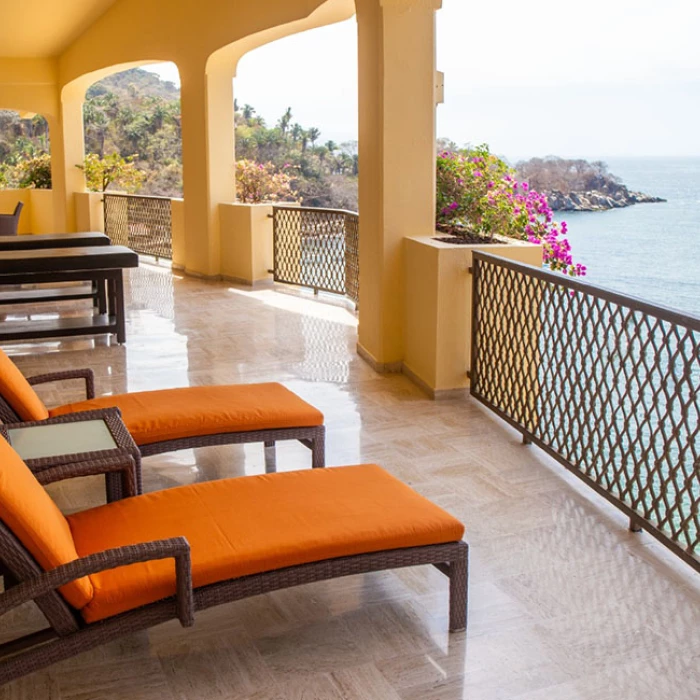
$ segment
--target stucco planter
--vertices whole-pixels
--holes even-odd
[[[412,237],[404,240],[405,346],[403,371],[435,398],[468,388],[467,370],[470,365],[472,278],[470,271],[474,249],[539,267],[542,263],[542,246],[514,240],[507,243],[459,245],[441,242],[429,237]]]
[[[273,266],[273,221],[271,217],[274,206],[300,206],[296,203],[277,202],[256,204],[240,203],[226,203],[220,204],[221,237],[220,241],[221,259],[221,273],[223,278],[236,282],[253,286],[269,281],[271,277],[269,271]]]

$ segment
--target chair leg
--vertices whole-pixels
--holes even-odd
[[[119,473],[109,473],[105,475],[105,480],[106,502],[110,503],[121,500],[123,498],[122,479],[122,475]]]
[[[312,468],[321,468],[325,467],[325,427],[321,426],[318,431],[317,435],[311,440],[312,462]]]
[[[272,473],[276,472],[276,443],[273,441],[269,441],[264,443],[265,462],[265,473]]]
[[[467,620],[468,594],[468,546],[465,542],[462,556],[449,564],[449,631],[452,632],[466,630]]]

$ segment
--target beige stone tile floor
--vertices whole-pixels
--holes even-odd
[[[187,385],[279,380],[324,411],[327,425],[327,459],[329,466],[375,461],[465,521],[472,550],[468,633],[447,633],[447,586],[440,572],[426,568],[374,574],[315,584],[236,603],[199,614],[195,626],[186,631],[173,622],[86,653],[0,689],[0,700],[210,700],[541,700],[691,700],[700,697],[700,578],[646,535],[630,534],[624,517],[536,449],[522,446],[518,435],[468,397],[432,402],[403,375],[376,375],[356,354],[356,317],[342,301],[287,288],[248,289],[178,277],[165,268],[145,265],[131,274],[128,284],[128,343],[119,347],[103,337],[5,346],[26,374],[92,365],[100,394]],[[264,471],[263,447],[252,445],[185,451],[144,460],[146,490]],[[51,493],[66,512],[102,502],[102,488],[98,478],[53,486]],[[3,619],[0,635],[4,638],[39,623],[39,613],[29,606]],[[309,452],[294,443],[278,446],[279,469],[309,468]],[[49,404],[77,398],[79,386],[47,387],[42,394]]]

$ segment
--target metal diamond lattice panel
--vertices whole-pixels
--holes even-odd
[[[359,298],[359,218],[357,214],[338,210],[292,207],[275,207],[273,216],[274,246],[274,281],[309,287],[317,291],[324,291],[345,295],[357,303]]]
[[[104,205],[105,232],[114,244],[124,245],[139,253],[167,259],[172,259],[172,229],[171,202],[170,198],[111,194],[104,194]]]
[[[696,569],[700,570],[700,319],[488,254],[474,254],[471,393],[594,488]]]

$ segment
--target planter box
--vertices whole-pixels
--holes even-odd
[[[223,203],[218,206],[221,224],[220,248],[221,252],[221,274],[224,279],[243,284],[254,286],[267,282],[272,278],[269,271],[273,266],[273,222],[271,217],[274,205],[287,206],[300,206],[296,203],[279,202],[275,203],[248,204],[242,203]]]
[[[475,249],[540,267],[542,263],[542,246],[514,240],[508,243],[461,245],[444,243],[429,237],[416,237],[404,239],[405,343],[403,371],[434,398],[448,395],[456,390],[464,391],[469,385],[466,373],[470,365],[472,278],[469,269],[472,265],[472,254]]]

